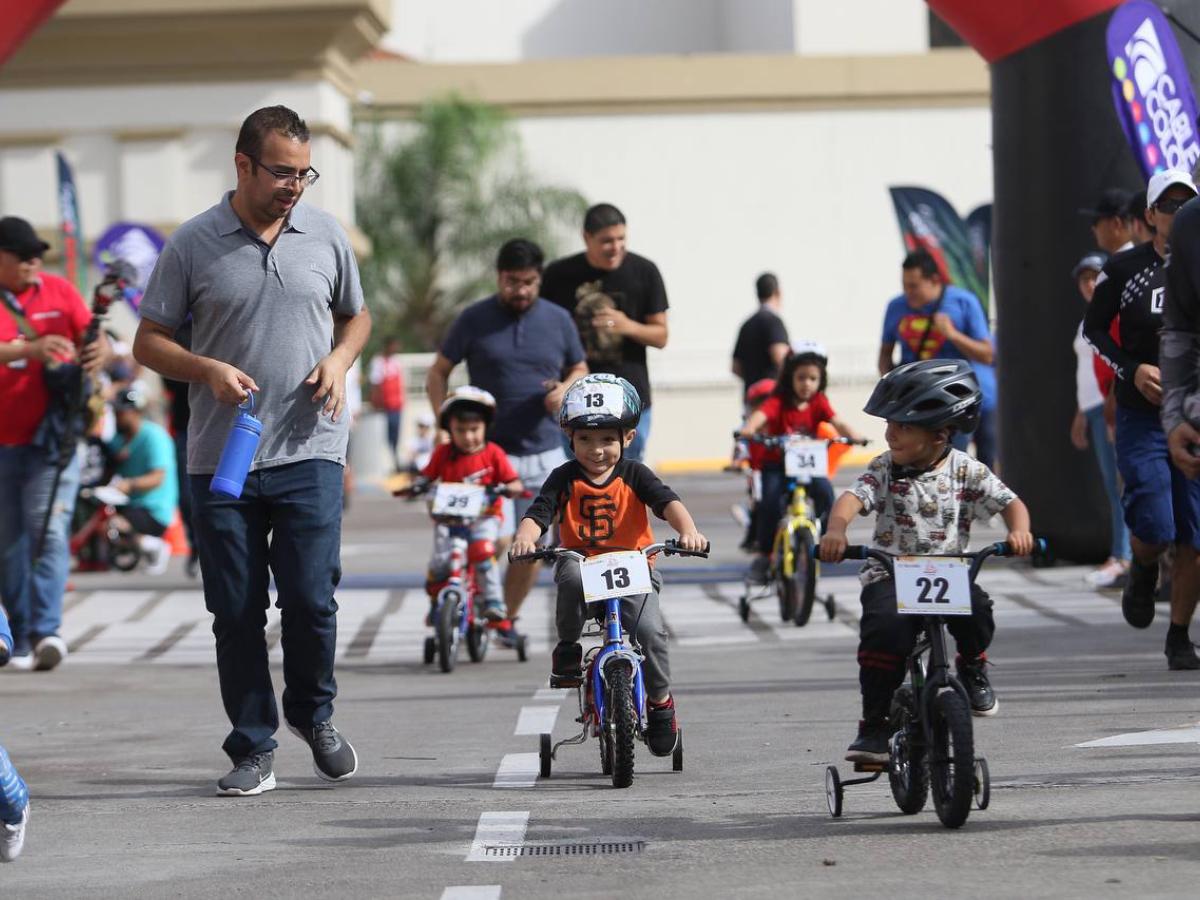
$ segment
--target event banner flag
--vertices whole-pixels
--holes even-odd
[[[989,304],[989,272],[991,213],[991,204],[975,209],[966,223],[948,202],[936,192],[919,187],[895,187],[889,188],[906,252],[921,248],[930,252],[937,262],[944,281],[955,284],[975,294],[987,310]]]
[[[1196,132],[1197,105],[1185,60],[1169,24],[1158,5],[1147,0],[1129,0],[1114,11],[1107,28],[1107,53],[1110,72],[1113,78],[1112,95],[1118,118],[1145,177],[1168,168],[1191,172],[1200,158],[1200,145]]]
[[[78,198],[72,170],[66,159],[61,152],[57,153],[59,208],[63,238],[63,251],[65,262],[65,274],[67,279],[75,284],[82,296],[87,294],[87,283],[88,263],[82,235]]]

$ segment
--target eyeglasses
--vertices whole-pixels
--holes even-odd
[[[1159,212],[1166,214],[1172,214],[1176,212],[1186,203],[1193,198],[1173,199],[1168,198],[1157,201],[1154,205]]]
[[[256,157],[249,154],[244,154],[254,163],[272,175],[277,183],[281,185],[286,184],[294,180],[304,187],[310,186],[316,182],[320,176],[315,168],[309,168],[303,172],[295,172],[281,171],[268,166]]]

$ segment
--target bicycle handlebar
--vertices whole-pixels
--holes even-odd
[[[785,447],[793,440],[797,438],[824,442],[828,447],[836,444],[866,446],[871,442],[867,439],[853,439],[845,437],[829,438],[810,438],[796,433],[781,435],[744,435],[739,431],[733,431],[734,440],[758,444],[771,449]]]
[[[972,578],[986,559],[992,556],[1003,557],[1010,557],[1014,555],[1011,547],[1005,542],[996,542],[974,552],[957,554],[928,554],[916,556],[929,556],[937,558],[958,558],[972,560],[971,572]],[[848,545],[842,558],[850,560],[858,560],[873,559],[883,564],[890,573],[894,571],[894,560],[900,555],[861,545]],[[1045,552],[1047,548],[1046,540],[1038,537],[1035,541],[1035,552]]]
[[[711,542],[707,543],[703,551],[692,551],[681,548],[676,540],[670,539],[665,541],[649,545],[640,551],[649,559],[661,552],[667,556],[686,556],[708,558],[711,547]],[[582,562],[589,558],[577,551],[561,547],[551,547],[538,550],[531,554],[525,554],[514,556],[510,554],[509,562],[523,562],[564,557]]]
[[[433,492],[439,482],[437,479],[419,479],[406,486],[392,491],[393,496],[414,500]],[[511,492],[502,485],[484,486],[488,499],[509,498],[527,499],[533,496],[531,491],[524,489],[518,492]]]

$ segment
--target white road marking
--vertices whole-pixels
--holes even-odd
[[[440,900],[500,900],[502,889],[501,885],[471,885],[467,886],[451,886],[446,888],[441,896]]]
[[[547,733],[552,733],[560,707],[539,706],[525,706],[521,708],[514,735],[527,735]]]
[[[1200,722],[1193,725],[1177,726],[1173,728],[1151,730],[1140,732],[1126,733],[1077,744],[1076,748],[1118,747],[1175,744],[1200,743]]]
[[[570,689],[541,688],[535,692],[532,699],[536,702],[560,702],[565,699],[574,692]]]
[[[487,811],[481,813],[470,852],[465,856],[465,861],[509,862],[516,858],[507,856],[490,856],[485,854],[485,846],[509,846],[518,847],[523,844],[530,813],[526,811]]]
[[[540,769],[539,753],[518,753],[505,755],[502,759],[493,784],[493,788],[522,788],[531,787],[536,783]]]

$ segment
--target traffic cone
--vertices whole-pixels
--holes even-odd
[[[174,518],[162,536],[171,548],[172,556],[190,556],[190,549],[180,512],[176,510]]]

